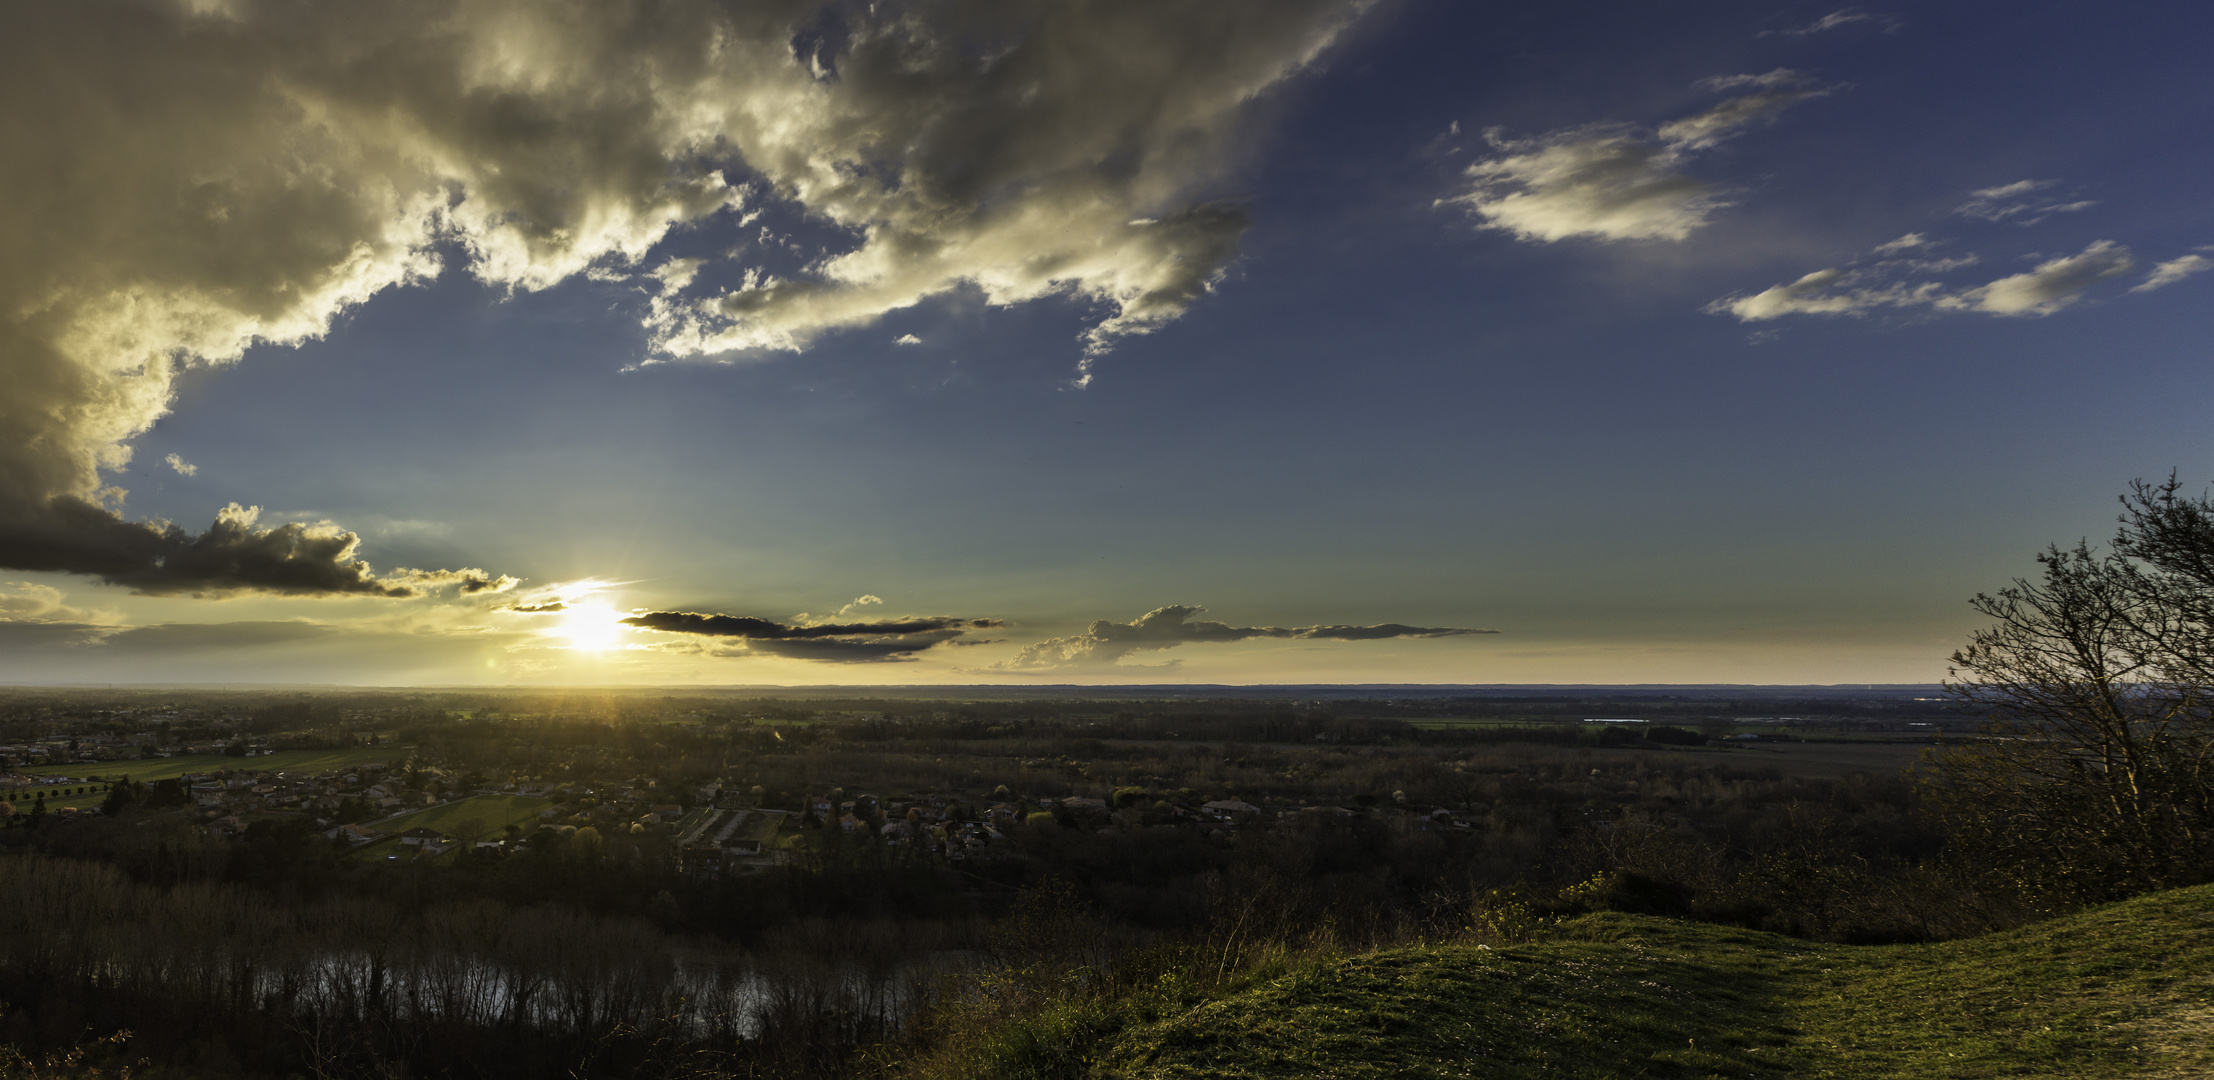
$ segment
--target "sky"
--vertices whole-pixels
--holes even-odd
[[[2194,5],[1638,3],[1469,4],[1455,0],[840,0],[425,0],[307,5],[249,0],[76,0],[25,6],[0,52],[0,680],[16,682],[596,685],[1935,682],[1978,621],[1966,601],[2027,572],[2046,543],[2105,538],[2132,478],[2214,481],[2212,395],[2214,12]]]

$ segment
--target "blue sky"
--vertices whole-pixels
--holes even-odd
[[[5,47],[63,59],[13,64],[16,160],[7,349],[16,417],[0,531],[0,679],[130,681],[806,683],[1033,682],[1895,682],[1935,680],[1974,621],[1964,600],[2023,572],[2044,542],[2103,536],[2131,477],[2210,478],[2204,423],[2214,242],[2204,61],[2214,18],[2189,6],[1565,4],[1514,9],[1438,2],[1255,4],[909,4],[891,16],[805,4],[419,5],[292,12],[239,4],[69,6]],[[705,25],[756,47],[687,54]],[[230,503],[260,513],[200,535]]]

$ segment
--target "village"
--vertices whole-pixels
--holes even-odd
[[[1234,798],[1204,798],[1191,789],[1156,794],[1139,787],[1082,795],[1024,797],[1003,785],[981,792],[936,792],[889,797],[834,788],[796,797],[716,782],[672,791],[649,779],[550,782],[532,777],[494,778],[417,762],[368,761],[320,771],[256,766],[299,754],[251,746],[224,766],[147,781],[96,770],[109,758],[80,757],[69,772],[56,771],[48,754],[29,757],[41,771],[0,773],[0,819],[26,827],[50,813],[55,824],[136,807],[190,823],[211,836],[236,839],[256,821],[298,822],[311,826],[336,849],[391,864],[450,857],[497,858],[530,847],[562,844],[589,854],[614,834],[665,848],[672,867],[689,879],[710,880],[786,865],[794,843],[809,830],[831,829],[853,840],[919,853],[951,863],[1020,856],[1010,836],[1029,827],[1071,828],[1111,837],[1175,827],[1198,828],[1214,838],[1265,819],[1372,817],[1415,831],[1470,829],[1470,812],[1410,803],[1402,792],[1388,805],[1266,807]]]

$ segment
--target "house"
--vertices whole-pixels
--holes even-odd
[[[431,855],[442,853],[449,846],[456,842],[454,838],[436,830],[426,827],[415,827],[399,834],[400,845],[422,848],[422,854]]]
[[[329,831],[324,835],[334,839],[343,837],[353,846],[359,846],[372,842],[382,835],[375,830],[358,824],[348,824]]]

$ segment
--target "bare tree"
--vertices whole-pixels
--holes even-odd
[[[2053,547],[2038,557],[2041,574],[1971,602],[1994,622],[1953,655],[1949,692],[1986,713],[1990,725],[1977,741],[1953,746],[1934,761],[1942,799],[1955,813],[1962,848],[2006,876],[2040,907],[2058,907],[2207,879],[2214,871],[2214,720],[2214,505],[2178,497],[2172,478],[2166,485],[2135,484],[2112,552]]]

